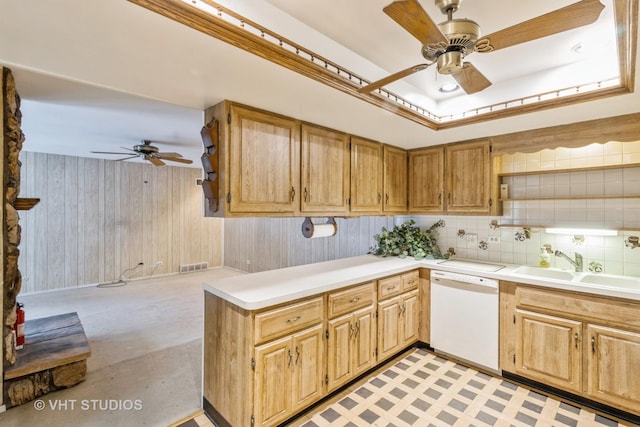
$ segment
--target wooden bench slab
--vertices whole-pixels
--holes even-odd
[[[22,350],[19,350],[16,363],[5,370],[4,376],[5,380],[13,379],[86,359],[92,354],[83,328],[76,312],[25,321],[25,344]]]

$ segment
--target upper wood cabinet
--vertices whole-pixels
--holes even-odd
[[[491,162],[489,150],[489,141],[480,141],[476,142],[461,143],[415,150],[409,153],[409,211],[415,213],[431,213],[444,212],[454,214],[462,213],[489,214],[492,203],[491,198]]]
[[[490,146],[489,141],[475,142],[449,145],[445,147],[445,169],[446,177],[445,182],[447,191],[446,208],[448,213],[489,213],[491,205],[491,171]]]
[[[383,149],[383,211],[386,213],[406,213],[408,205],[408,174],[407,170],[408,164],[408,156],[405,150],[390,146],[385,145]]]
[[[417,213],[424,212],[444,212],[444,201],[443,196],[444,190],[444,149],[441,145],[437,147],[420,149],[409,152],[409,211]]]
[[[382,210],[383,193],[383,144],[376,142],[367,140],[352,136],[351,141],[351,207],[351,212],[380,214]]]
[[[349,211],[350,176],[350,163],[349,136],[343,133],[304,123],[302,127],[302,146],[301,179],[302,188],[301,201],[301,211],[307,214],[316,213],[320,215],[331,213],[345,213]]]
[[[228,102],[224,102],[205,110],[205,119],[208,123],[213,117],[219,121],[219,146],[217,150],[221,170],[217,171],[217,177],[220,181],[219,190],[218,209],[213,215],[220,216],[279,215],[294,215],[299,211],[300,175],[300,122],[286,117]]]

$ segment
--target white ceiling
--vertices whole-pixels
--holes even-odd
[[[198,167],[202,147],[199,134],[205,108],[226,98],[405,148],[418,147],[640,111],[640,97],[637,93],[450,129],[434,131],[186,27],[126,1],[90,2],[79,0],[0,0],[0,64],[12,68],[22,100],[23,130],[26,135],[25,150],[91,157],[90,151],[122,151],[144,139],[156,140],[161,151],[180,151]],[[494,83],[492,87],[471,97],[463,94],[444,99],[435,89],[446,79],[429,68],[388,88],[431,109],[445,112],[473,105],[485,105],[535,93],[553,85],[570,86],[581,80],[604,79],[617,70],[611,0],[601,0],[606,7],[598,22],[581,31],[577,30],[489,54],[475,53],[467,58]],[[353,71],[372,80],[422,62],[419,43],[381,11],[391,0],[218,0],[223,5]],[[543,0],[519,2],[517,7],[500,0],[465,1],[454,17],[475,19],[485,35],[574,2],[574,0]],[[598,48],[599,60],[584,59],[569,52],[579,41]],[[419,0],[436,23],[445,19],[430,0]],[[636,82],[640,66],[636,64]]]

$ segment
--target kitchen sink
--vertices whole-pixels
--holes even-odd
[[[640,278],[624,277],[612,275],[598,274],[584,274],[578,281],[582,283],[592,284],[615,287],[620,288],[625,288],[636,289],[640,290]]]
[[[568,271],[562,270],[543,268],[539,268],[528,266],[520,266],[513,271],[514,274],[543,278],[559,280],[565,280],[569,281],[574,279],[574,274]]]

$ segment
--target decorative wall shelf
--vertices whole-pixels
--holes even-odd
[[[19,210],[24,211],[32,209],[40,200],[39,198],[17,198],[13,205],[16,210]]]

